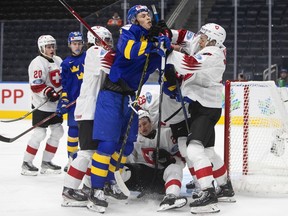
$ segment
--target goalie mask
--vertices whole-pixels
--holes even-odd
[[[68,36],[68,46],[71,50],[72,54],[76,56],[81,54],[83,51],[84,43],[83,36],[81,32],[70,32]]]
[[[209,42],[213,40],[217,41],[216,42],[215,46],[219,47],[223,46],[223,44],[226,38],[226,32],[224,28],[217,24],[213,23],[208,23],[201,27],[200,32],[199,30],[198,34],[203,34],[207,36],[208,37],[207,39]]]
[[[132,7],[131,7],[128,12],[127,18],[128,24],[134,24],[136,23],[136,19],[137,15],[138,14],[142,12],[148,12],[150,14],[151,20],[153,16],[152,17],[152,12],[146,7],[148,6],[142,5],[136,5]]]
[[[111,47],[113,47],[113,39],[112,35],[110,31],[104,27],[100,26],[93,26],[91,29],[108,45]],[[100,46],[101,45],[101,41],[97,38],[89,31],[88,30],[87,37],[88,43],[89,43]]]
[[[52,58],[55,54],[56,56],[56,40],[50,35],[41,35],[38,39],[38,43],[37,41],[39,52],[44,56],[45,56],[49,58]],[[48,45],[50,45],[55,48],[54,49],[53,51],[51,50],[46,50],[46,46]]]

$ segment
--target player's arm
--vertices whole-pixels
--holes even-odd
[[[118,42],[118,48],[122,54],[123,54],[126,59],[134,59],[145,54],[150,53],[154,46],[153,47],[153,42],[149,42],[148,40],[143,38],[141,41],[136,41],[135,34],[139,34],[142,33],[134,29],[129,28],[133,28],[133,24],[131,27],[128,25],[121,29],[122,32]]]

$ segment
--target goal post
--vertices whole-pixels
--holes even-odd
[[[226,81],[225,88],[224,153],[224,159],[228,172],[230,178],[236,191],[267,193],[281,193],[288,194],[288,113],[278,87],[275,85],[274,81]]]

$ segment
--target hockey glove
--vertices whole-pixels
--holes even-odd
[[[158,37],[161,32],[161,27],[156,25],[152,26],[149,30],[147,37],[149,42],[157,42],[157,39],[154,37]]]
[[[51,102],[57,102],[55,101],[59,100],[60,95],[54,90],[55,89],[51,87],[47,87],[44,92],[44,93]]]
[[[165,36],[160,36],[158,37],[154,37],[157,41],[158,42],[154,42],[155,49],[154,49],[150,52],[154,52],[163,57],[167,56],[166,55],[165,50],[163,48],[164,47],[165,49],[169,50],[171,47],[171,42],[169,38]],[[162,48],[162,43],[163,45],[163,46]]]
[[[173,36],[172,32],[168,27],[165,21],[166,20],[161,20],[157,23],[157,27],[158,25],[161,29],[161,33],[166,36],[171,40]]]
[[[63,96],[64,95],[66,95],[62,93],[62,95],[62,96],[58,103],[56,112],[59,114],[56,114],[60,117],[64,114],[68,112],[69,111],[66,107],[69,103],[69,101],[67,97],[68,96]]]
[[[166,168],[167,167],[171,164],[176,162],[175,158],[166,150],[164,149],[159,149],[159,153],[158,162],[160,164],[164,167]],[[156,161],[156,151],[155,149],[152,155],[153,160]]]

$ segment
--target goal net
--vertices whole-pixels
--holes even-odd
[[[284,93],[281,94],[280,90],[273,81],[251,81],[247,82],[227,81],[225,87],[225,143],[224,158],[231,180],[236,191],[267,193],[273,194],[278,193],[288,194],[288,120],[287,103],[287,89],[283,87]]]

